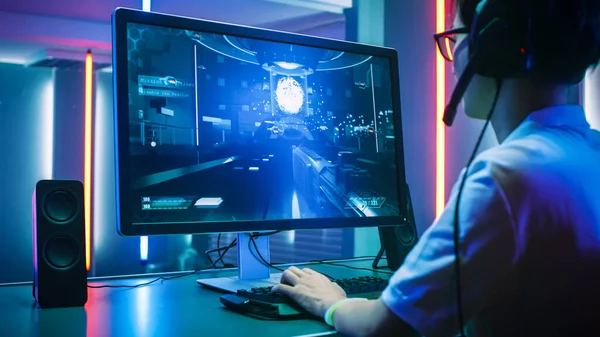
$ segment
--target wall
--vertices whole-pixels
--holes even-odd
[[[432,37],[435,32],[435,1],[403,1],[385,0],[385,44],[399,51],[400,94],[402,109],[402,117],[406,171],[406,178],[409,185],[415,214],[415,218],[419,234],[429,227],[435,216],[435,146],[436,106],[435,94],[436,84],[435,59],[437,50]]]
[[[140,263],[140,238],[121,237],[116,230],[115,176],[113,95],[112,72],[96,72],[96,82],[95,118],[93,180],[94,184],[93,195],[93,237],[94,253],[92,261],[94,274],[99,276],[104,275],[133,274],[143,272],[144,268]]]
[[[83,181],[84,173],[83,165],[84,159],[84,122],[85,118],[84,109],[84,73],[79,69],[75,70],[56,70],[54,82],[55,93],[54,116],[55,121],[54,130],[54,155],[53,162],[54,172],[53,179],[74,179]]]
[[[0,146],[0,185],[4,191],[0,195],[0,212],[2,219],[0,226],[0,256],[10,256],[0,268],[0,283],[32,280],[32,264],[31,196],[36,182],[41,179],[83,179],[83,90],[84,76],[80,70],[55,70],[47,68],[29,68],[19,65],[0,63],[0,78],[12,80],[0,82],[0,132],[2,139]],[[97,274],[95,270],[104,275],[127,274],[145,271],[139,262],[139,238],[122,238],[116,232],[114,196],[114,179],[112,95],[112,73],[99,73],[97,77],[96,118],[96,135],[96,147],[97,155],[94,168],[94,195],[103,195],[104,199],[94,198],[94,249],[92,275]]]
[[[353,9],[347,11],[347,35],[348,39],[364,43],[391,47],[399,51],[400,93],[395,93],[401,97],[401,113],[406,175],[410,189],[418,233],[421,234],[433,221],[435,214],[435,125],[436,103],[435,98],[436,80],[435,65],[436,49],[432,38],[435,28],[435,1],[355,0]],[[355,256],[374,255],[380,247],[378,232],[373,228],[356,229],[355,242]]]
[[[14,282],[32,279],[32,242],[31,207],[32,193],[38,180],[52,178],[53,142],[52,138],[54,103],[54,71],[50,69],[28,69],[18,65],[0,63],[0,100],[0,185],[2,189],[0,193],[0,255],[3,261],[0,271],[0,282]]]
[[[600,70],[596,70],[594,71],[590,71],[584,81],[583,88],[583,102],[586,113],[587,118],[592,127],[600,131]]]
[[[345,39],[346,29],[346,25],[345,21],[339,21],[330,23],[304,30],[298,31],[298,33],[315,36],[324,37],[341,40]]]

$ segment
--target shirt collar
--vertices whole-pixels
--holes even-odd
[[[522,138],[531,133],[532,128],[566,127],[582,129],[589,129],[590,127],[589,123],[587,122],[584,109],[578,105],[562,105],[558,106],[554,106],[535,111],[529,114],[527,118],[506,138],[505,142]]]

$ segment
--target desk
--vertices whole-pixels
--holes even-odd
[[[237,274],[235,270],[223,271],[210,270],[172,280],[157,282],[151,285],[137,288],[114,288],[88,289],[88,301],[84,308],[39,309],[33,306],[31,283],[4,285],[0,286],[0,335],[10,337],[113,337],[125,336],[130,337],[162,336],[169,337],[207,337],[217,336],[221,337],[318,336],[336,336],[335,331],[319,320],[273,321],[263,321],[247,317],[224,309],[219,300],[221,293],[202,288],[195,281],[199,278],[229,276]],[[337,278],[380,274],[334,266],[318,264],[309,267]],[[88,280],[90,285],[106,284],[111,285],[131,285],[152,280],[158,276],[141,275],[122,278],[96,278]],[[370,268],[371,260],[353,260],[340,262],[350,266]],[[390,276],[382,273],[381,277]]]

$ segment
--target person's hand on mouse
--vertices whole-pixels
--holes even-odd
[[[346,293],[340,286],[335,283],[330,281],[327,277],[309,268],[300,269],[295,267],[291,267],[284,271],[280,284],[273,287],[272,292],[276,293],[280,293],[289,297],[296,302],[303,308],[317,317],[323,317],[328,308],[337,302],[346,298]]]

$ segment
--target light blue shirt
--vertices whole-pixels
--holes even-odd
[[[591,129],[580,106],[557,106],[534,112],[500,145],[478,155],[469,170],[460,205],[462,305],[468,336],[534,337],[541,336],[597,336],[600,332],[600,133]],[[454,187],[445,210],[438,220],[426,231],[391,280],[382,297],[388,308],[426,337],[453,336],[458,332],[453,242],[453,223],[458,182]]]

